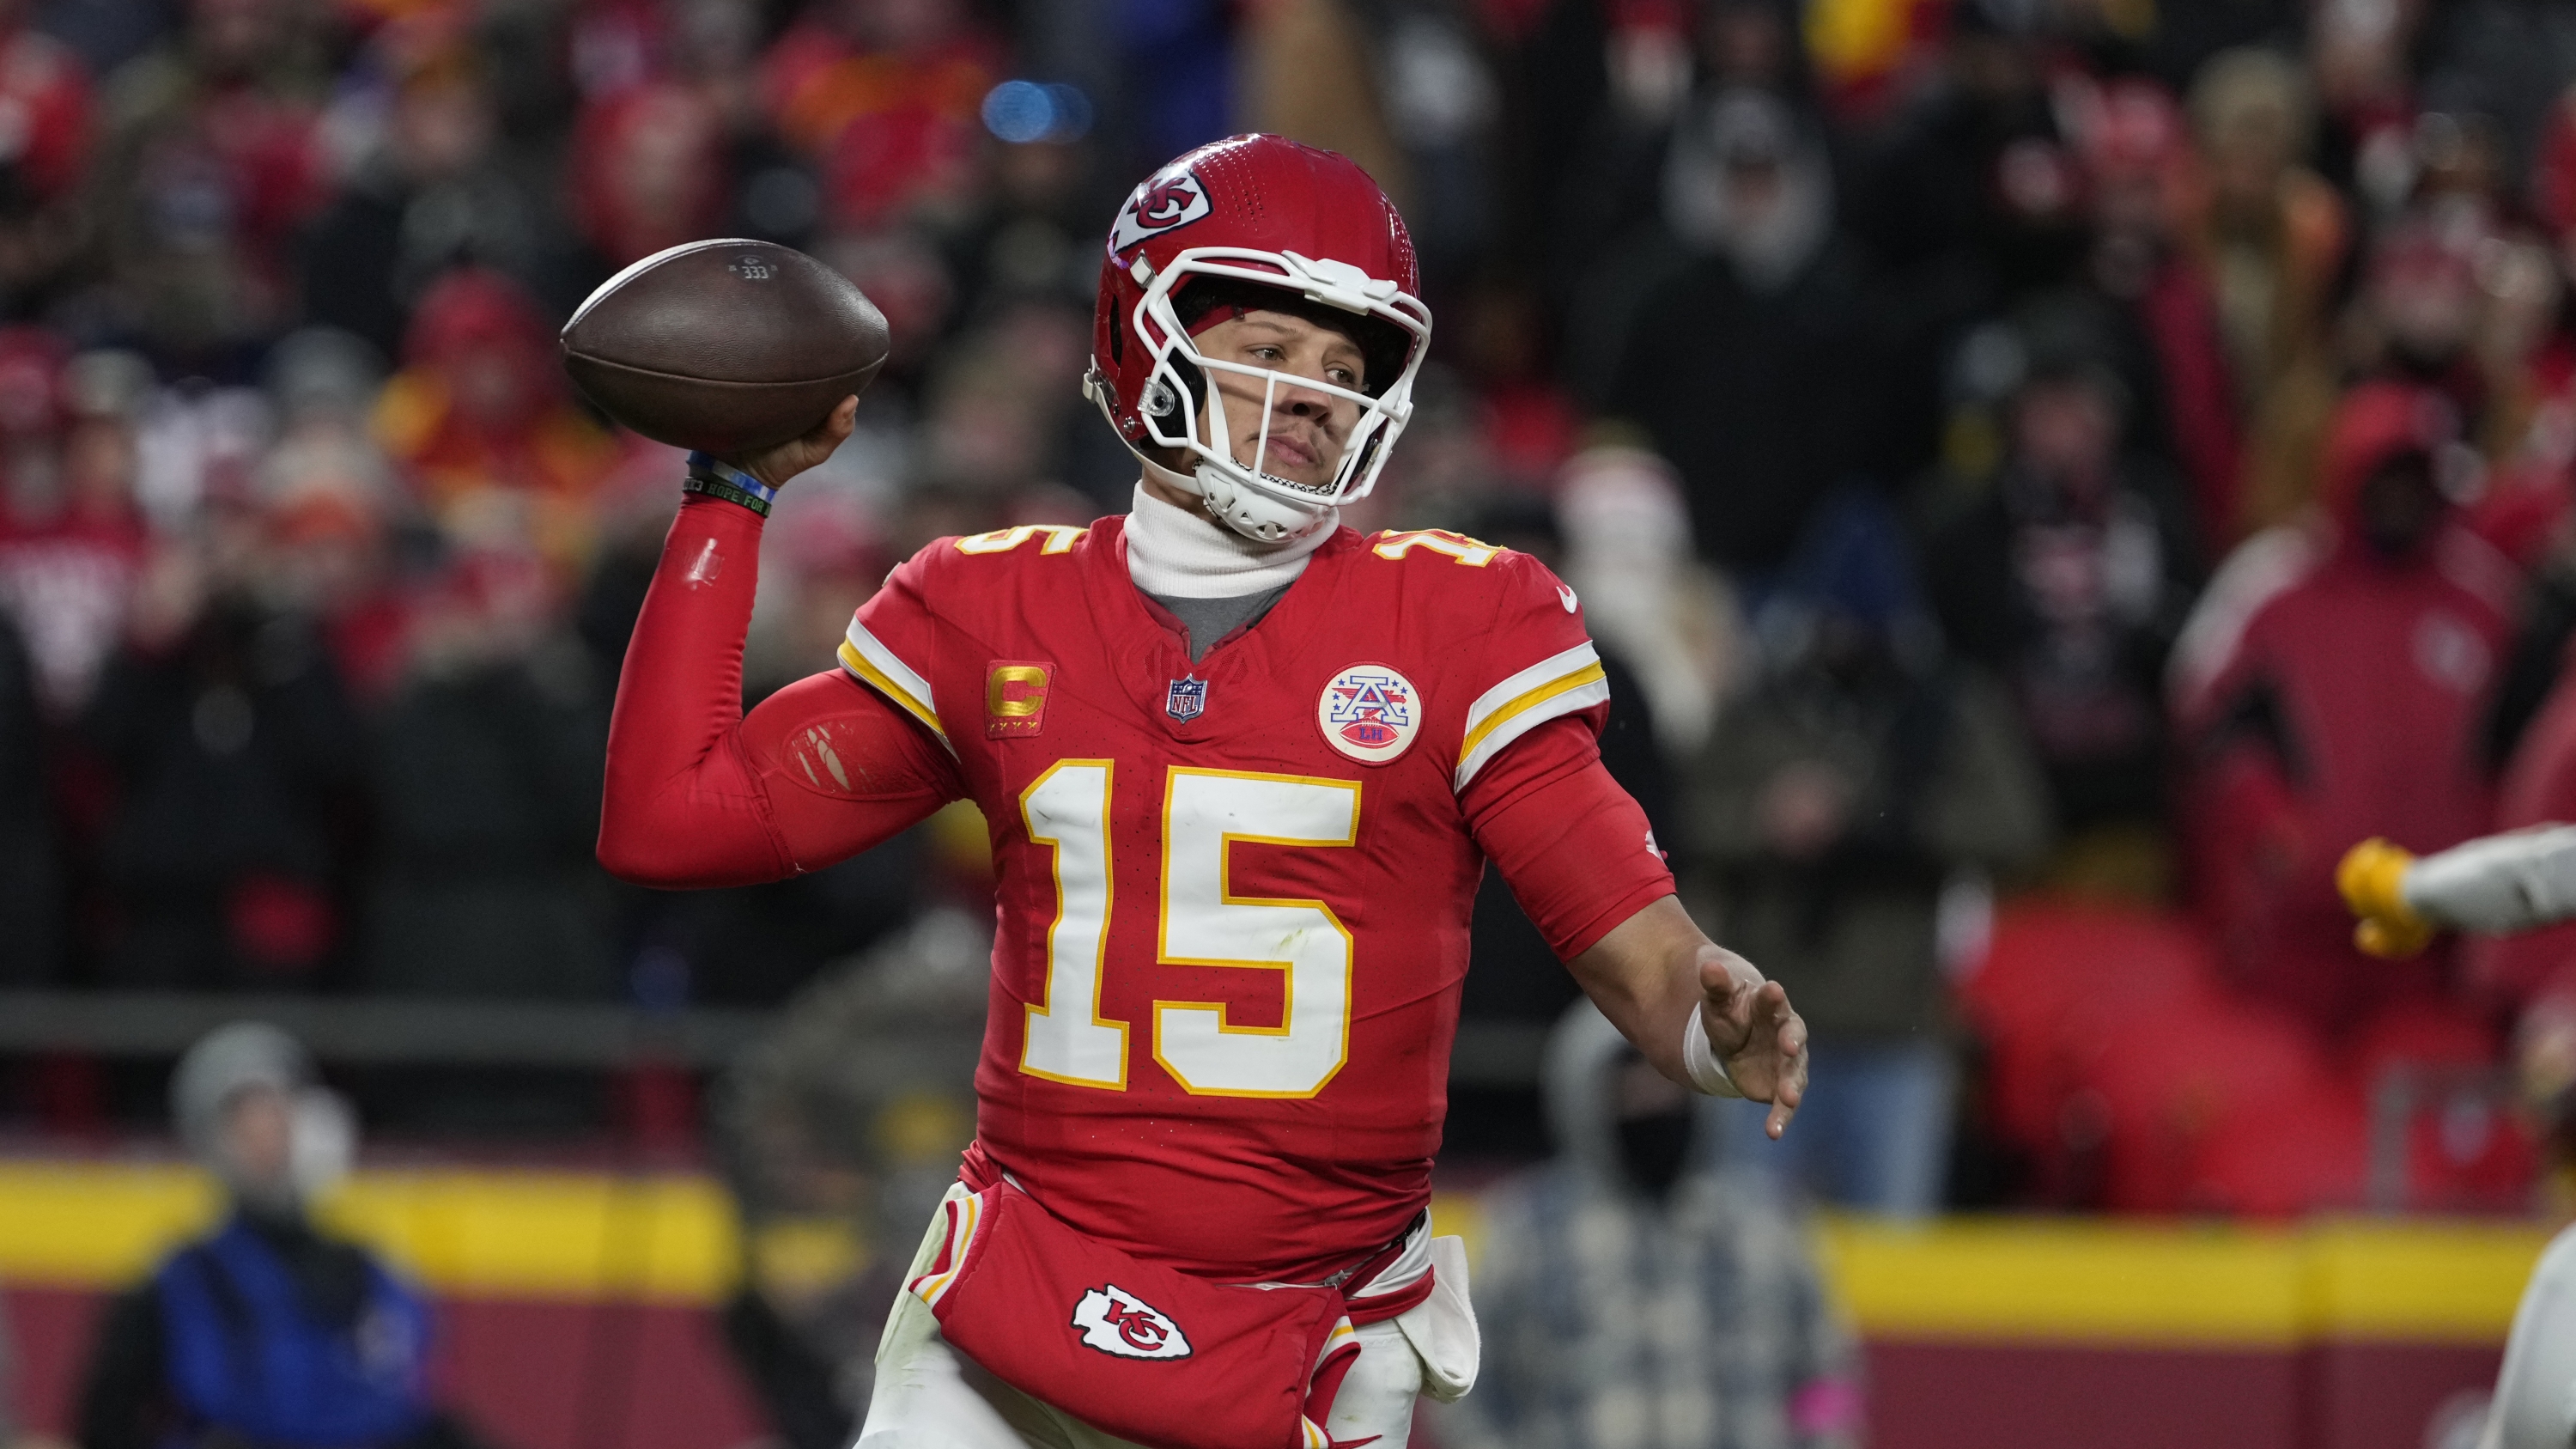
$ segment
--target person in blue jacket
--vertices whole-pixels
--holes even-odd
[[[310,1059],[293,1037],[265,1023],[235,1023],[207,1035],[182,1058],[172,1081],[172,1103],[182,1138],[225,1187],[231,1210],[216,1230],[171,1252],[143,1284],[119,1297],[108,1309],[88,1367],[76,1425],[81,1449],[468,1449],[476,1440],[431,1401],[426,1379],[433,1324],[427,1299],[367,1251],[318,1232],[305,1211],[311,1196],[346,1169],[355,1134],[339,1098],[316,1085]]]

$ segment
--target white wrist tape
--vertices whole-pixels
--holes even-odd
[[[1702,1009],[1696,1005],[1691,1010],[1685,1032],[1683,1060],[1694,1085],[1703,1094],[1728,1098],[1740,1098],[1744,1096],[1714,1052],[1705,1028]]]

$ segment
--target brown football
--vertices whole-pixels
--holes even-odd
[[[604,283],[582,305],[560,335],[566,370],[583,393],[620,423],[659,442],[730,457],[798,437],[824,419],[841,399],[867,387],[884,363],[890,342],[884,317],[856,286],[828,266],[796,250],[756,240],[718,239],[683,244],[638,261]]]

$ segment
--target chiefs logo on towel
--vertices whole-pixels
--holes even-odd
[[[1091,1348],[1120,1357],[1147,1359],[1177,1359],[1189,1357],[1192,1349],[1181,1329],[1167,1316],[1111,1283],[1087,1291],[1073,1312],[1072,1326],[1082,1331],[1082,1341]]]

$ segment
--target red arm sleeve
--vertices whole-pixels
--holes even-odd
[[[1499,868],[1521,906],[1563,960],[1579,955],[1640,909],[1676,889],[1641,808],[1612,778],[1600,760],[1594,732],[1602,708],[1548,720],[1514,742],[1471,780],[1460,801],[1479,847]]]
[[[756,583],[761,519],[738,505],[698,496],[685,502],[674,522],[627,652],[612,715],[598,856],[609,872],[634,883],[667,888],[709,887],[780,879],[837,861],[884,840],[964,793],[950,758],[911,721],[840,670],[809,677],[770,697],[746,721],[741,712],[741,661]]]

